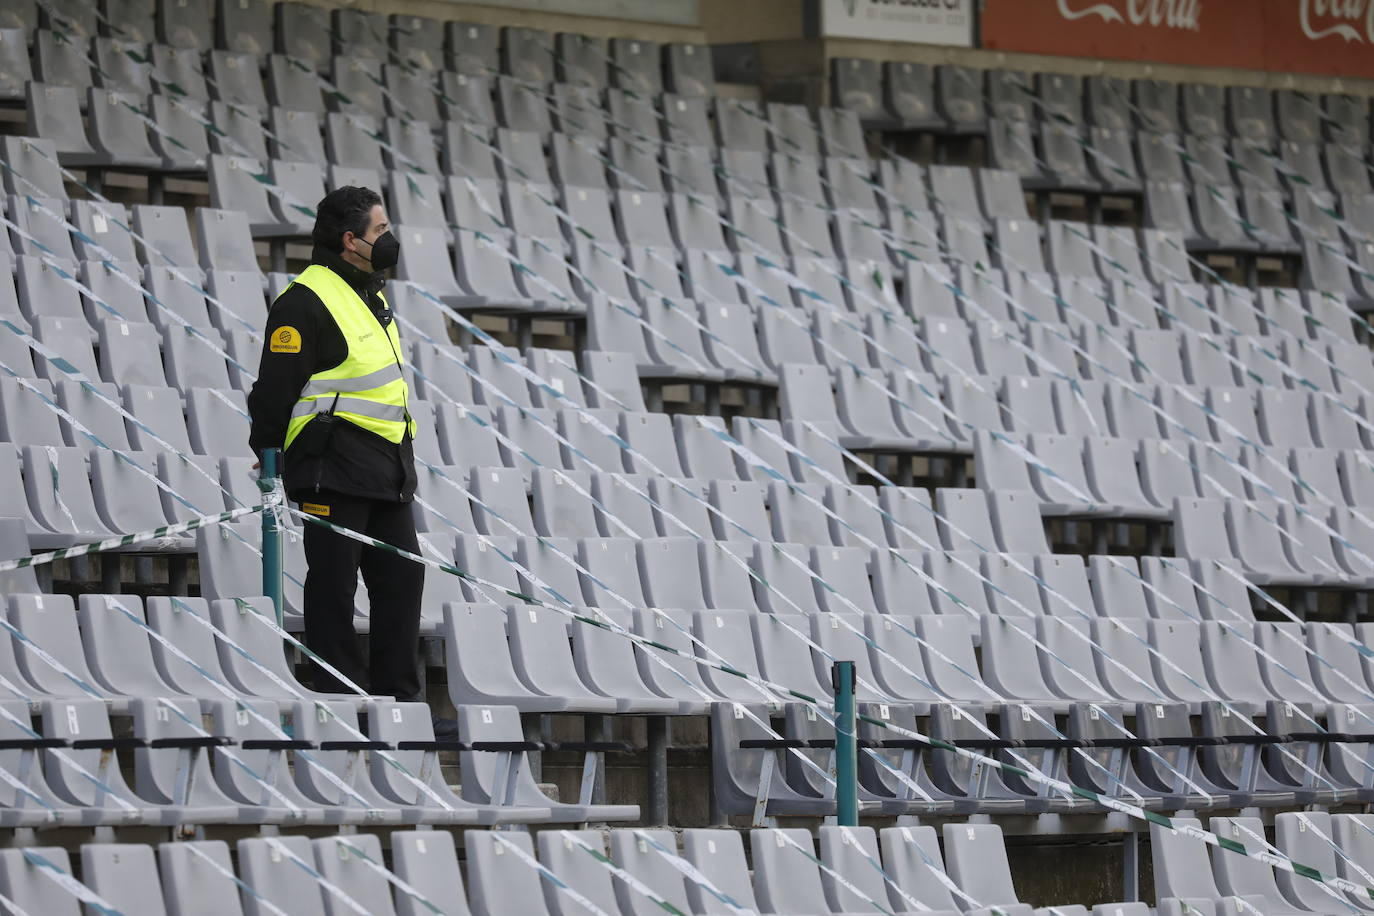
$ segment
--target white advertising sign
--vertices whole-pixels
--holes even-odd
[[[822,37],[849,38],[945,45],[972,46],[974,0],[820,0],[820,29]]]

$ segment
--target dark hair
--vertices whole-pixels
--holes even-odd
[[[382,203],[382,199],[378,193],[368,188],[349,186],[343,186],[329,193],[319,202],[316,209],[317,215],[312,234],[313,243],[338,254],[343,248],[342,235],[350,231],[359,237],[365,233],[370,223],[370,211],[373,206]]]

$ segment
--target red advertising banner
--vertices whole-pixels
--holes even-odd
[[[1314,74],[1374,78],[1374,0],[1266,0],[1265,69]]]
[[[1374,0],[984,0],[981,22],[982,46],[990,49],[1073,56],[1374,78]]]

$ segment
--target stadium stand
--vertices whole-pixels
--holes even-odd
[[[17,913],[199,913],[984,913],[1131,916],[1201,914],[1361,912],[1374,894],[1374,620],[1374,356],[1368,97],[1282,89],[843,57],[826,61],[829,107],[717,85],[727,56],[708,44],[541,29],[485,11],[482,23],[267,0],[17,0],[0,10],[0,223],[0,783],[0,902]],[[270,303],[302,265],[316,200],[346,183],[382,190],[403,252],[387,291],[408,348],[425,594],[426,704],[316,691],[301,681],[304,556],[299,515],[285,511],[283,614],[261,593],[263,534],[246,408]],[[838,825],[832,661],[856,662],[861,826]],[[1025,849],[1113,844],[1108,886],[1049,899]],[[910,137],[933,142],[939,164],[892,153]],[[430,711],[457,712],[458,740],[436,740]],[[1154,888],[1137,886],[1148,847]]]

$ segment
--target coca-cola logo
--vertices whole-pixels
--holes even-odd
[[[1300,21],[1302,29],[1308,39],[1317,40],[1338,35],[1347,42],[1374,43],[1374,3],[1369,0],[1302,0],[1300,8]],[[1357,27],[1362,20],[1363,32]]]
[[[1164,27],[1197,31],[1200,27],[1202,0],[1114,0],[1110,2],[1099,2],[1085,7],[1073,8],[1081,4],[1083,0],[1057,0],[1059,14],[1065,19],[1072,21],[1096,15],[1105,21],[1140,26]],[[1362,5],[1365,0],[1352,0]]]

